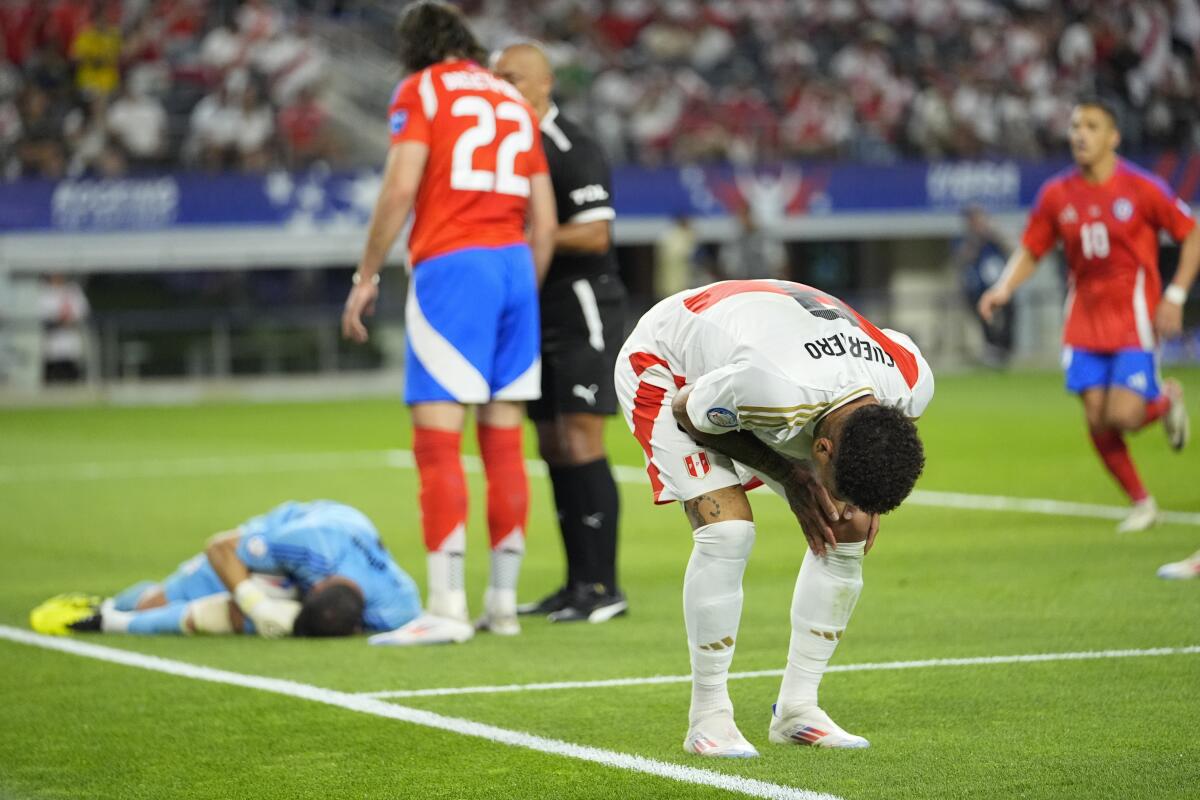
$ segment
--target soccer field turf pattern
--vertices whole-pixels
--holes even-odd
[[[739,723],[763,757],[734,763],[683,754],[689,689],[682,682],[410,697],[381,701],[549,740],[844,798],[1040,797],[1193,798],[1200,795],[1200,652],[1148,656],[830,672],[821,686],[822,705],[840,725],[871,740],[869,751],[834,752],[769,745],[765,733],[779,677],[747,677],[730,682]],[[141,578],[160,578],[201,548],[206,537],[286,499],[334,498],[360,507],[374,519],[399,563],[424,583],[415,472],[404,461],[410,433],[400,401],[10,410],[0,413],[0,624],[27,629],[30,608],[62,590],[111,593]],[[157,672],[0,639],[0,797],[203,798],[402,797],[733,797],[730,791],[496,742],[296,697]],[[1200,549],[1200,525],[1166,524],[1146,534],[1116,535],[1113,520],[910,504],[885,518],[877,546],[866,562],[864,591],[833,665],[1200,645],[1200,583],[1155,579],[1155,567]],[[603,625],[556,625],[532,619],[517,639],[479,636],[467,645],[411,649],[369,648],[361,638],[339,641],[79,636],[75,641],[347,693],[684,675],[688,668],[679,592],[691,542],[681,511],[651,505],[646,484],[623,482],[620,566],[631,615]],[[921,428],[929,463],[919,489],[1121,506],[1124,501],[1090,449],[1077,401],[1064,393],[1057,374],[979,374],[944,377]],[[759,535],[745,579],[745,609],[733,671],[779,670],[786,659],[791,591],[805,544],[783,503],[759,490],[753,496]],[[1166,510],[1200,513],[1200,447],[1174,455],[1157,425],[1131,439],[1146,484]],[[522,598],[538,597],[561,580],[561,551],[546,479],[533,476],[529,548],[522,579]],[[488,569],[481,476],[472,473],[468,565],[469,594],[477,609]],[[640,450],[619,420],[608,428],[614,464],[641,465]],[[1200,411],[1200,370],[1180,371],[1194,412]]]

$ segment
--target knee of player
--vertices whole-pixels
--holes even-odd
[[[727,520],[702,526],[693,530],[693,538],[697,548],[706,555],[716,558],[735,559],[747,559],[752,549],[756,535],[754,522],[745,520]]]
[[[830,524],[835,537],[839,543],[851,543],[865,541],[869,534],[872,516],[855,508],[850,519],[843,519]]]
[[[1126,432],[1137,430],[1141,425],[1146,412],[1140,408],[1110,408],[1106,409],[1103,422],[1105,427]]]

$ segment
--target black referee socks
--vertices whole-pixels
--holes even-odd
[[[607,459],[602,458],[587,464],[551,467],[549,471],[567,559],[567,581],[569,586],[580,584],[602,584],[606,593],[616,592],[616,560],[619,496]]]

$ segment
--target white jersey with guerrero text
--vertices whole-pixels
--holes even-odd
[[[630,341],[666,361],[672,373],[693,387],[687,403],[688,416],[698,430],[711,434],[748,430],[773,449],[794,458],[808,459],[815,425],[829,412],[867,394],[913,418],[920,417],[933,397],[933,374],[914,342],[902,333],[879,329],[840,300],[809,286],[780,280],[727,281],[673,295],[656,305],[642,320]]]

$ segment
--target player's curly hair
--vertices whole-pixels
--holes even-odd
[[[925,460],[923,446],[914,423],[898,409],[876,404],[863,406],[853,411],[844,422],[833,460],[834,480],[839,494],[862,511],[869,513],[886,513],[899,506],[912,490],[923,469]]]
[[[353,635],[361,630],[364,601],[362,593],[354,587],[341,582],[311,590],[304,598],[301,610],[293,625],[293,635],[300,637],[329,637]]]
[[[468,26],[460,10],[450,4],[436,0],[421,0],[406,7],[397,25],[396,32],[400,59],[408,72],[417,72],[454,55],[486,64],[487,54]]]

